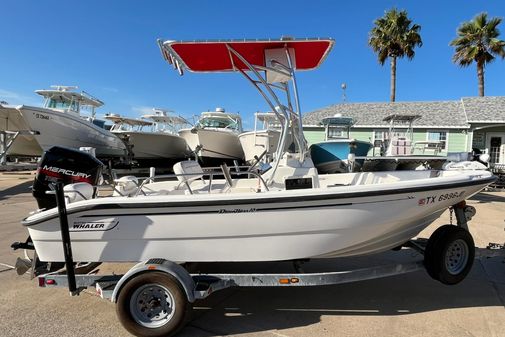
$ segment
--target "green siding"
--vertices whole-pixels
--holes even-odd
[[[447,137],[447,145],[446,149],[441,151],[438,155],[445,155],[449,152],[467,152],[466,140],[467,142],[466,133],[463,133],[461,129],[445,129],[447,130],[439,129],[414,129],[413,140],[414,142],[427,140],[428,131],[436,131],[436,130],[448,132]],[[433,151],[427,150],[424,154],[432,154]],[[421,154],[423,151],[416,151],[415,154]]]
[[[448,151],[451,152],[467,152],[472,150],[467,148],[467,134],[462,132],[462,130],[450,130],[448,138],[448,144],[449,146]]]
[[[323,129],[319,131],[313,130],[305,130],[304,133],[306,139],[309,145],[320,142],[325,140],[325,134],[324,129]]]
[[[371,142],[373,141],[373,131],[369,130],[361,129],[351,129],[350,136],[352,138],[359,140]]]
[[[453,129],[445,130],[437,129],[439,130],[448,132],[448,148],[437,155],[445,155],[449,152],[466,152],[471,150],[467,146],[467,134],[460,129]],[[306,129],[304,133],[309,145],[318,142],[324,141],[324,129],[311,127]],[[372,142],[374,129],[352,128],[350,137],[359,140]],[[414,129],[413,136],[413,142],[422,141],[427,140],[427,131],[433,129]],[[432,150],[426,150],[424,154],[428,155],[433,154]],[[387,129],[377,128],[376,131],[382,130],[387,132]],[[414,154],[421,154],[422,152],[418,150]],[[368,154],[372,156],[372,149]]]

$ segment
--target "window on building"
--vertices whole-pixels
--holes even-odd
[[[445,131],[428,131],[427,134],[427,141],[430,141],[434,143],[432,144],[428,144],[427,147],[430,148],[435,148],[438,146],[442,150],[446,150],[447,148],[447,132]],[[437,144],[438,141],[438,145]]]
[[[373,133],[373,141],[374,147],[381,147],[383,143],[386,138],[387,131],[385,130],[374,130]]]
[[[374,136],[373,138],[375,142],[375,140],[379,140],[383,141],[385,138],[385,131],[381,130],[374,130]]]

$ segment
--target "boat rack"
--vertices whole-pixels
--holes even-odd
[[[40,133],[33,131],[26,130],[18,131],[12,131],[4,130],[0,132],[0,165],[7,165],[7,153],[14,142],[19,135],[36,135]]]
[[[334,285],[394,276],[417,271],[425,269],[423,261],[419,259],[411,262],[391,264],[351,270],[331,272],[312,273],[246,274],[237,273],[227,274],[189,274],[182,276],[182,267],[170,261],[164,260],[151,260],[137,264],[124,275],[111,275],[75,274],[75,291],[71,291],[71,295],[77,295],[86,288],[95,287],[98,295],[102,298],[116,302],[119,289],[123,283],[135,275],[149,271],[161,271],[175,276],[178,280],[185,279],[187,284],[183,284],[188,296],[191,301],[203,299],[217,291],[232,287],[273,287]],[[71,287],[73,281],[69,280],[68,273],[52,273],[38,276],[39,287]]]

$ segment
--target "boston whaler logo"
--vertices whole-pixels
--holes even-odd
[[[257,211],[257,209],[256,208],[242,209],[236,208],[234,209],[220,209],[218,210],[218,214],[239,213],[253,213]]]
[[[72,232],[83,231],[106,231],[110,230],[114,228],[119,224],[119,220],[113,219],[104,219],[106,220],[92,221],[82,221],[78,220],[74,221],[72,225],[68,230]]]

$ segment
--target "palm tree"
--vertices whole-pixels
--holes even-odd
[[[385,12],[383,17],[379,18],[374,21],[375,26],[370,32],[368,43],[377,54],[379,62],[382,66],[389,57],[391,64],[391,82],[390,101],[394,103],[396,94],[396,68],[397,58],[402,58],[405,56],[412,60],[415,54],[414,49],[417,46],[422,46],[422,40],[419,32],[421,28],[419,25],[415,24],[408,18],[405,10],[399,11],[394,8]]]
[[[500,33],[497,27],[501,22],[502,18],[493,18],[488,20],[487,13],[480,13],[471,21],[465,22],[461,24],[457,31],[458,37],[451,41],[450,45],[455,47],[455,53],[452,58],[453,62],[458,64],[463,67],[468,66],[474,62],[477,64],[477,71],[479,91],[479,96],[484,96],[484,69],[486,64],[494,61],[496,54],[505,59],[505,41],[497,39]]]

